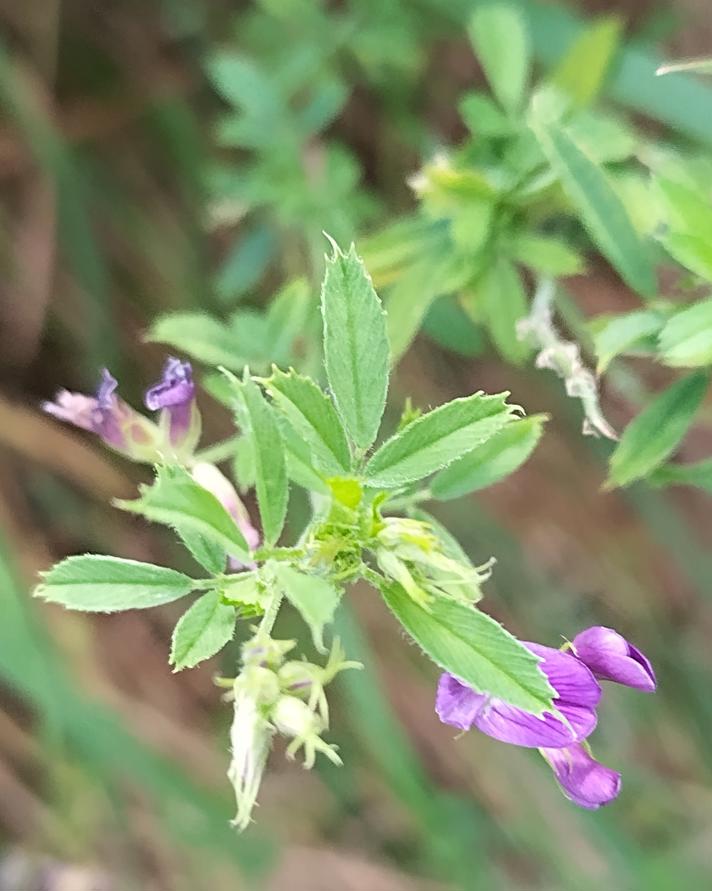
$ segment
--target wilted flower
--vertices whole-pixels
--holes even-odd
[[[234,715],[230,733],[232,758],[227,773],[235,791],[237,810],[233,825],[242,830],[249,824],[270,750],[274,729],[267,716],[268,710],[279,694],[277,679],[273,672],[256,666],[250,666],[235,680],[233,689],[234,697]]]
[[[631,644],[617,632],[612,629],[601,626],[594,626],[578,634],[572,642],[572,648],[577,657],[589,667],[596,677],[615,682],[646,692],[653,692],[656,688],[656,677],[650,662],[641,651]]]
[[[54,402],[47,401],[41,404],[44,411],[63,421],[96,434],[111,448],[135,460],[153,462],[158,456],[156,448],[159,433],[156,425],[132,408],[116,395],[117,382],[107,369],[103,369],[101,381],[95,397],[63,390],[58,392]]]
[[[579,633],[571,645],[571,652],[560,651],[532,643],[523,644],[541,659],[540,668],[556,692],[553,702],[558,714],[546,713],[538,717],[485,694],[478,693],[449,673],[441,675],[436,698],[436,712],[443,722],[467,731],[473,727],[498,740],[520,746],[538,748],[551,767],[566,797],[583,808],[594,809],[610,802],[620,793],[621,775],[596,761],[584,741],[593,731],[597,721],[596,710],[601,694],[601,689],[594,675],[642,690],[654,690],[656,683],[650,660],[612,629],[597,627]]]
[[[310,708],[306,702],[294,695],[284,694],[278,699],[270,715],[275,727],[281,734],[293,738],[286,751],[288,757],[292,758],[300,748],[304,747],[304,767],[309,770],[314,764],[317,751],[322,753],[335,764],[340,766],[342,762],[336,751],[336,747],[325,742],[320,736],[328,727],[320,714]]]
[[[198,484],[213,494],[233,518],[251,550],[257,548],[260,543],[260,533],[252,524],[248,512],[238,495],[233,485],[215,465],[203,462],[199,462],[193,465],[191,472],[194,479]],[[245,564],[234,558],[230,557],[230,565],[232,569],[255,568],[255,564]]]
[[[196,448],[201,432],[201,421],[195,398],[195,387],[192,376],[191,364],[170,356],[165,363],[160,381],[146,391],[144,400],[147,408],[153,411],[161,410],[160,427],[166,431],[168,441],[174,449],[190,453]]]

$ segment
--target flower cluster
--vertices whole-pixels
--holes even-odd
[[[231,686],[230,696],[234,702],[234,714],[231,731],[231,761],[227,773],[235,791],[237,810],[233,825],[242,830],[249,824],[274,735],[281,734],[291,740],[285,753],[292,759],[300,749],[304,749],[304,768],[311,769],[318,751],[336,764],[341,764],[337,749],[322,738],[330,723],[325,688],[340,671],[362,667],[359,663],[345,660],[339,640],[335,639],[325,667],[299,660],[286,660],[286,656],[296,645],[295,641],[275,640],[259,631],[242,647],[242,670]]]
[[[160,412],[157,424],[135,410],[117,395],[118,382],[105,368],[95,397],[60,389],[54,402],[43,402],[42,409],[61,420],[98,435],[108,446],[135,461],[151,463],[170,457],[183,457],[192,453],[200,439],[201,421],[195,398],[195,388],[190,364],[169,356],[165,364],[160,381],[145,392],[145,405],[150,410]]]
[[[602,694],[598,680],[606,680],[622,684],[644,692],[656,690],[656,678],[651,664],[643,654],[614,630],[603,627],[592,627],[580,633],[563,651],[528,642],[524,645],[540,658],[540,667],[556,692],[553,702],[557,713],[546,713],[538,717],[498,700],[476,692],[449,673],[441,675],[436,698],[436,712],[443,722],[464,730],[474,727],[495,739],[519,746],[537,748],[551,767],[565,796],[584,809],[595,809],[617,798],[621,784],[620,774],[595,760],[586,741],[598,723],[596,710]]]

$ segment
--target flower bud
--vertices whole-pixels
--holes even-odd
[[[313,766],[317,751],[323,752],[334,764],[340,765],[341,761],[334,747],[323,741],[320,735],[326,727],[317,713],[312,710],[307,703],[295,696],[285,694],[280,696],[273,708],[270,716],[273,724],[281,734],[294,738],[287,749],[287,757],[293,757],[300,748],[304,747],[304,767],[309,769]]]
[[[238,495],[233,485],[215,465],[204,462],[198,462],[193,467],[191,472],[194,480],[201,486],[213,494],[233,518],[251,550],[257,548],[260,543],[260,535],[257,529],[252,525],[248,512]],[[247,568],[252,569],[256,568],[254,563],[245,564],[230,556],[230,567],[234,570]]]
[[[598,678],[615,682],[646,692],[654,692],[657,684],[655,674],[650,662],[644,654],[613,629],[601,626],[594,626],[579,633],[572,642],[573,652]]]

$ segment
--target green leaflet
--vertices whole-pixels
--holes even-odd
[[[194,312],[181,312],[163,316],[152,326],[145,338],[151,342],[166,343],[207,365],[222,366],[234,370],[243,369],[248,357],[243,349],[244,344],[235,332],[229,326],[206,314]]]
[[[342,592],[326,580],[315,575],[302,573],[285,564],[273,563],[271,568],[280,591],[297,610],[310,628],[315,646],[319,651],[324,652],[323,637],[324,626],[333,620],[334,613],[341,597]]]
[[[540,414],[513,421],[498,431],[488,440],[454,462],[436,475],[431,482],[429,488],[434,498],[441,500],[449,500],[487,487],[507,477],[521,466],[529,457],[539,442],[547,416]]]
[[[710,364],[712,360],[712,299],[706,299],[686,307],[669,318],[660,334],[658,343],[662,361],[669,366],[678,367],[696,367]]]
[[[229,379],[235,391],[241,399],[244,412],[240,413],[241,419],[247,424],[254,450],[254,462],[257,498],[265,543],[272,546],[279,538],[285,521],[289,493],[284,444],[274,410],[264,397],[261,391],[246,371],[241,382],[230,375]]]
[[[191,668],[220,651],[233,636],[236,618],[236,611],[234,606],[223,603],[218,592],[208,591],[195,601],[179,620],[173,631],[170,658],[170,664],[174,666],[175,671]]]
[[[639,310],[622,315],[610,317],[601,317],[593,320],[590,325],[592,331],[595,351],[597,358],[597,374],[603,373],[614,358],[644,344],[661,330],[665,322],[664,315],[654,310]]]
[[[35,590],[35,595],[49,602],[61,604],[68,608],[83,611],[106,612],[153,607],[179,599],[193,590],[194,580],[175,570],[151,564],[108,556],[87,554],[68,557],[43,574],[41,583]]]
[[[223,547],[212,539],[199,533],[183,529],[180,534],[181,540],[199,564],[213,575],[221,574],[225,568],[226,558],[226,553]]]
[[[550,80],[554,85],[565,91],[577,107],[589,106],[596,98],[603,87],[606,75],[620,43],[622,28],[622,20],[617,16],[606,16],[585,29],[574,41],[551,75]]]
[[[249,547],[232,517],[214,495],[196,483],[186,471],[179,467],[165,467],[159,467],[154,485],[140,487],[141,496],[135,500],[115,502],[117,506],[123,510],[139,514],[148,520],[172,526],[181,537],[186,533],[185,543],[199,560],[198,553],[194,549],[196,545],[196,536],[201,536],[209,540],[213,546],[222,548],[225,554],[229,554],[245,560],[249,560]],[[201,549],[201,556],[205,556]]]
[[[368,462],[365,469],[366,483],[372,487],[393,488],[422,478],[443,467],[488,439],[511,420],[518,407],[505,403],[509,392],[493,395],[476,394],[449,402],[418,418],[381,445]]]
[[[328,381],[335,403],[349,436],[358,447],[365,449],[371,445],[378,430],[385,403],[388,384],[389,352],[385,316],[381,304],[363,264],[352,245],[347,255],[333,242],[334,256],[327,258],[325,275],[321,295],[325,362]]]
[[[303,438],[310,448],[316,467],[328,475],[338,475],[351,470],[351,458],[348,442],[333,402],[311,379],[290,369],[289,373],[284,373],[275,367],[270,378],[263,383],[272,396],[276,407],[282,411],[295,431]]]
[[[470,21],[468,32],[474,48],[486,74],[492,90],[503,107],[509,114],[514,114],[521,109],[529,78],[531,50],[527,28],[520,12],[515,6],[504,3],[488,3],[477,8]]]
[[[384,582],[380,588],[386,604],[408,633],[437,665],[473,687],[476,691],[490,695],[534,714],[553,711],[552,698],[555,692],[538,666],[538,659],[496,621],[479,610],[453,601],[434,599],[427,610],[413,601],[399,584]]]
[[[512,259],[546,276],[559,277],[581,274],[585,269],[583,258],[563,240],[552,236],[546,236],[535,233],[524,232],[513,237],[505,246],[509,252]]]
[[[329,495],[329,488],[321,474],[313,467],[311,450],[307,444],[294,429],[285,416],[277,414],[277,418],[284,445],[288,478],[302,488],[323,494]]]
[[[477,282],[477,291],[481,299],[488,331],[499,353],[506,359],[514,364],[521,364],[531,352],[531,347],[517,336],[516,323],[528,314],[528,304],[520,276],[514,266],[505,259],[499,257]]]
[[[709,380],[708,373],[698,372],[680,379],[657,397],[629,424],[611,458],[607,487],[624,486],[647,475],[670,456],[685,435],[706,392]]]
[[[546,122],[535,104],[530,120],[530,124],[543,150],[569,198],[581,215],[582,220],[593,240],[629,285],[644,296],[652,296],[656,289],[656,280],[648,249],[636,231],[621,200],[614,191],[603,171],[582,151],[565,130],[555,123]]]
[[[661,487],[678,484],[683,485],[692,485],[712,494],[712,457],[690,464],[669,464],[658,467],[649,477],[648,481],[652,486]]]

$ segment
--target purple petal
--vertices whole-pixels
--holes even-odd
[[[615,630],[601,626],[596,626],[585,630],[576,636],[572,642],[575,654],[599,678],[619,683],[646,692],[653,692],[656,688],[656,678],[652,666],[643,653],[631,644]]]
[[[438,685],[436,696],[436,712],[442,722],[464,730],[470,730],[480,710],[487,699],[485,695],[477,693],[447,672],[441,675]]]
[[[187,405],[193,400],[195,389],[192,377],[192,368],[189,362],[182,362],[177,358],[169,357],[164,366],[161,379],[157,384],[147,390],[145,394],[145,405],[150,410]]]
[[[589,668],[572,654],[530,642],[523,642],[526,647],[542,659],[540,667],[557,693],[557,701],[592,708],[597,706],[601,697],[601,688]]]
[[[562,747],[586,738],[594,730],[597,720],[595,709],[601,696],[600,686],[585,665],[572,655],[533,643],[525,643],[527,647],[542,659],[540,667],[558,694],[554,701],[558,716],[552,713],[536,716],[502,701],[476,692],[448,673],[441,676],[436,699],[436,711],[442,721],[464,730],[475,726],[482,732],[503,742],[526,747]]]
[[[115,392],[118,386],[118,382],[111,374],[106,367],[101,371],[101,380],[97,392],[97,402],[99,407],[104,410],[110,410],[116,405],[117,399]]]
[[[552,768],[564,795],[580,807],[593,810],[609,803],[618,796],[621,786],[621,774],[596,761],[579,742],[564,748],[545,748],[540,751]]]
[[[88,431],[95,432],[95,413],[98,407],[98,403],[96,398],[64,390],[60,390],[57,394],[54,402],[46,401],[41,404],[42,410],[58,419]]]

